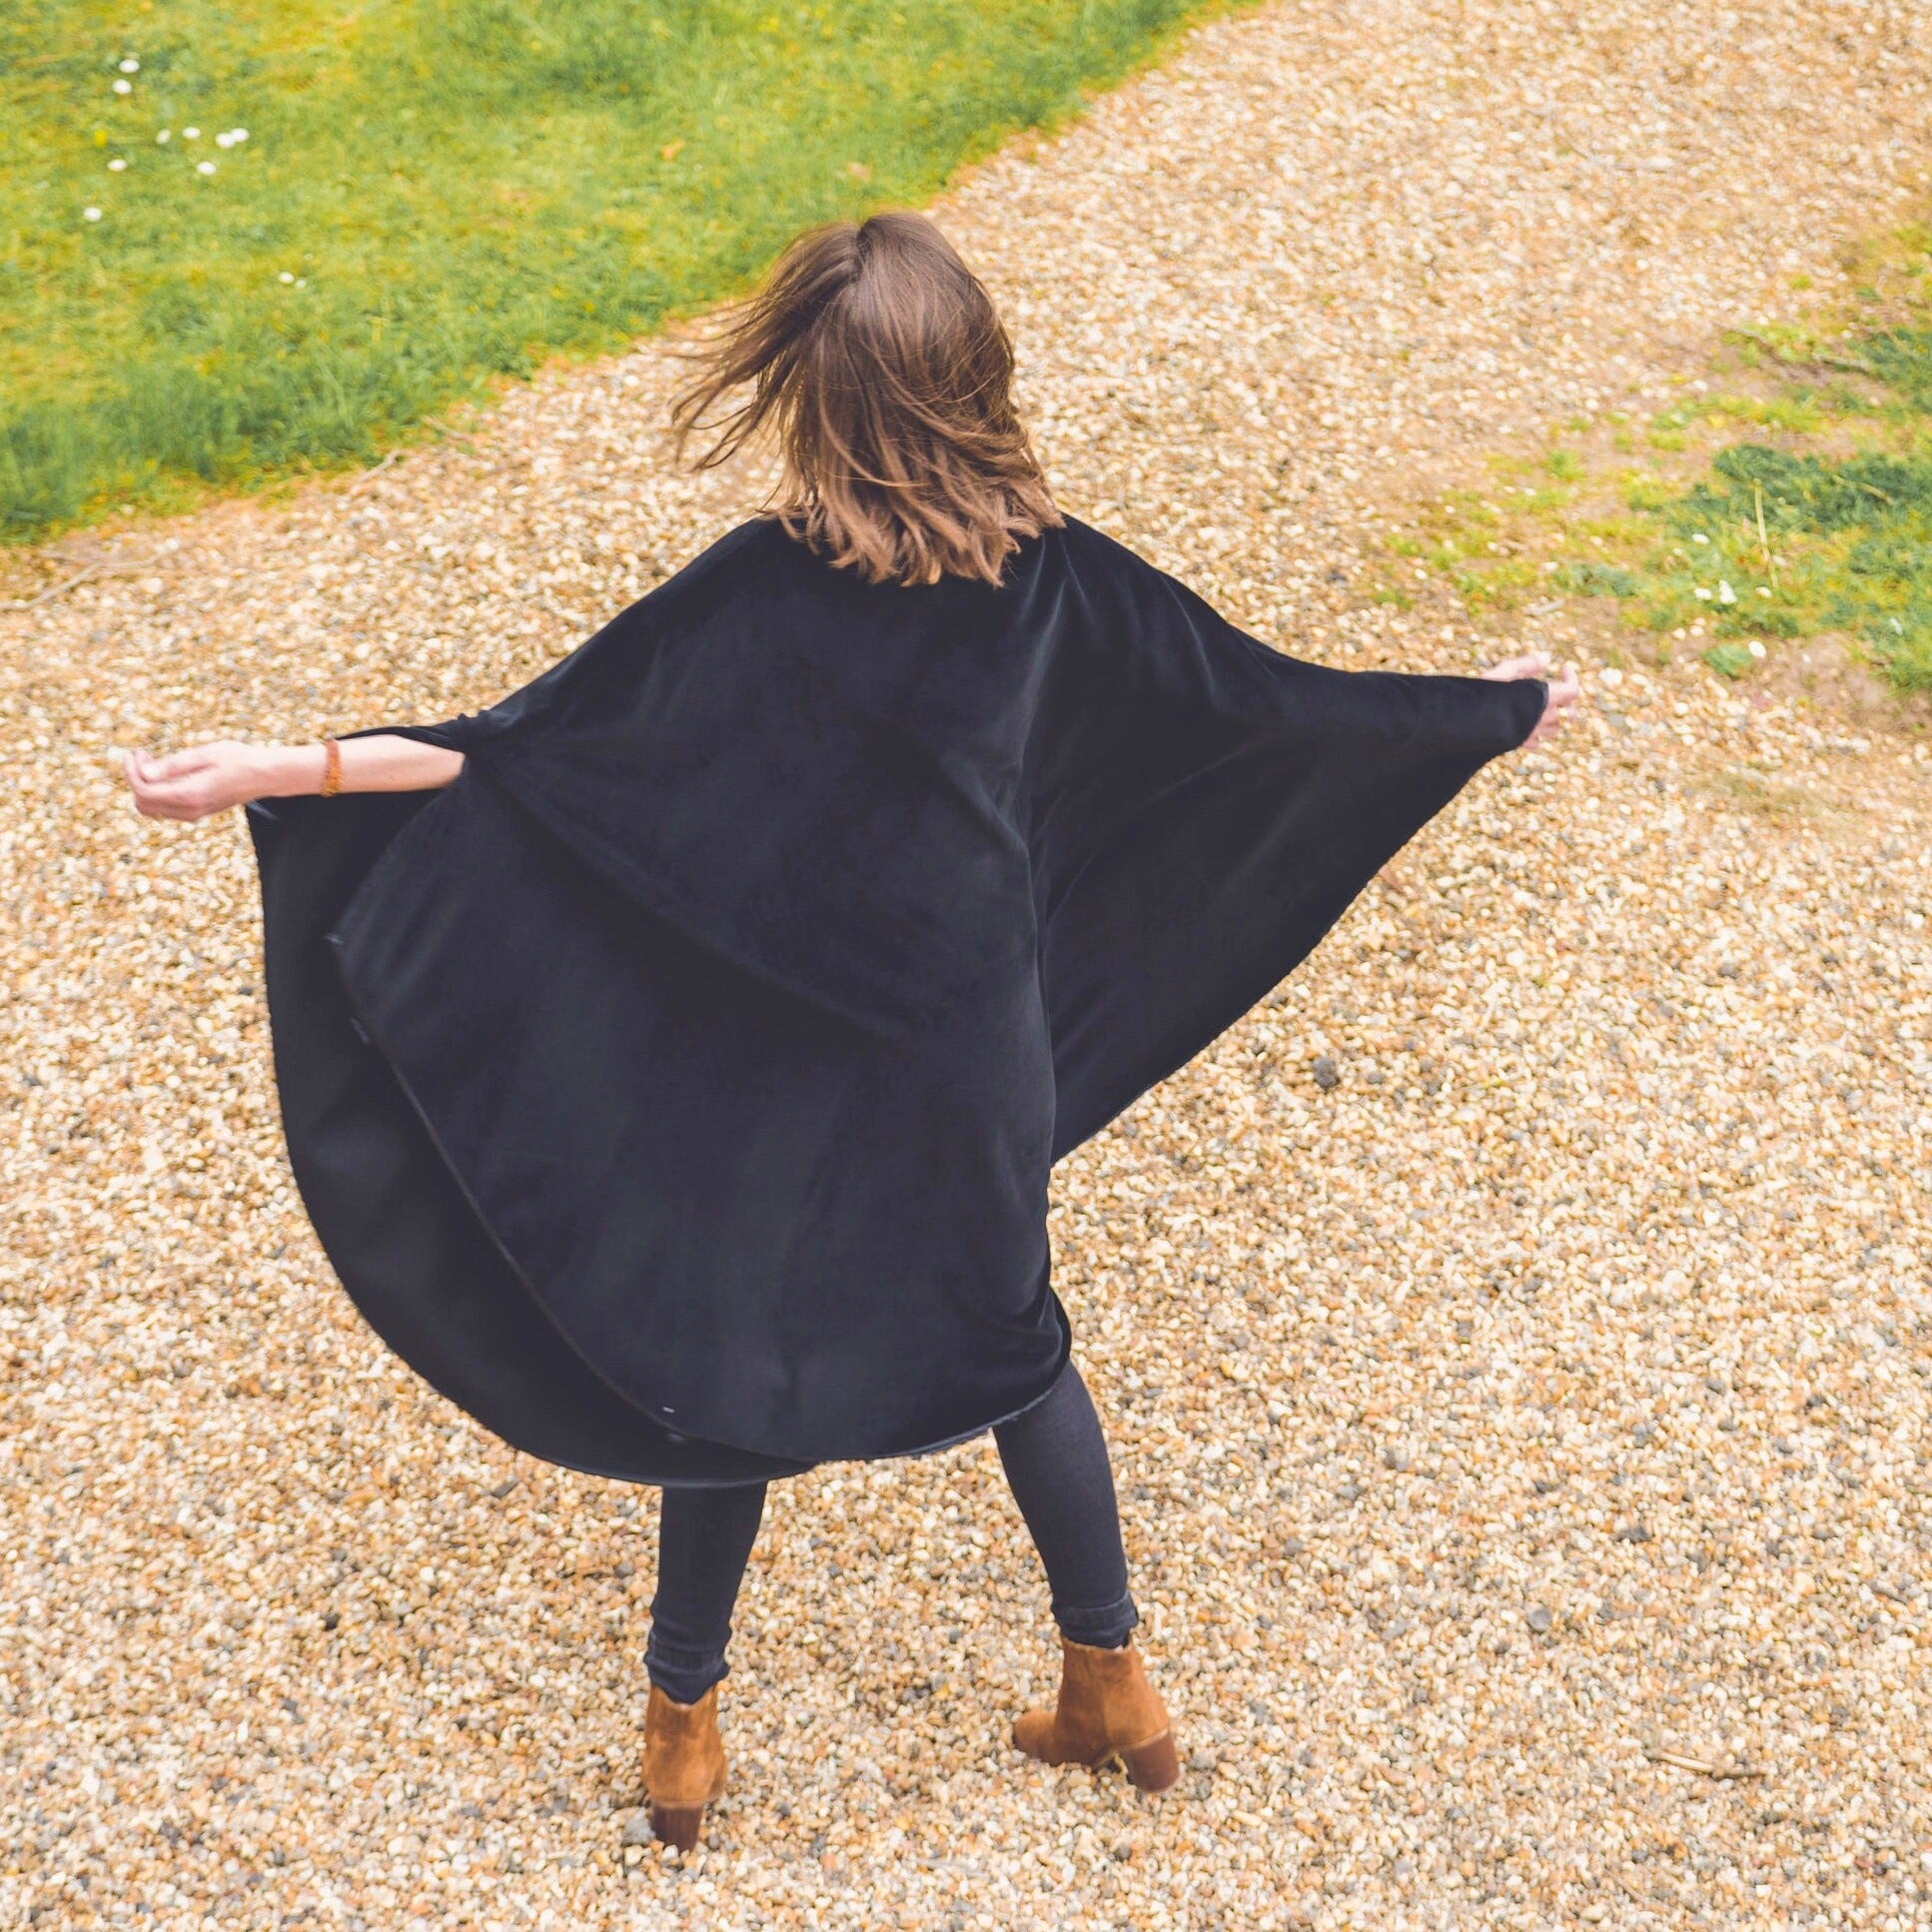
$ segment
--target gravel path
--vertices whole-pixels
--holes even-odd
[[[724,1697],[735,1789],[691,1862],[621,1844],[635,1801],[654,1498],[515,1458],[418,1386],[354,1321],[299,1214],[277,1141],[244,831],[142,824],[113,795],[104,747],[441,716],[518,682],[743,509],[745,483],[667,481],[656,440],[666,363],[652,349],[512,395],[483,431],[365,478],[10,564],[23,597],[93,562],[93,579],[0,619],[7,895],[0,1579],[0,1922],[47,1926],[1175,1928],[1932,1925],[1928,1210],[1928,779],[1912,742],[1687,669],[1615,677],[1555,610],[1520,627],[1582,657],[1598,708],[1556,753],[1486,773],[1274,1000],[1062,1170],[1056,1213],[1062,1285],[1116,1449],[1148,1647],[1192,1756],[1168,1800],[1018,1760],[1003,1735],[1054,1667],[1043,1589],[987,1440],[918,1463],[827,1470],[775,1489]],[[1767,0],[1755,7],[1340,0],[1226,18],[1054,144],[996,158],[943,211],[1018,323],[1033,404],[1065,498],[1293,649],[1339,662],[1456,668],[1503,648],[1440,608],[1358,607],[1362,532],[1541,424],[1662,395],[1730,322],[1838,292],[1834,243],[1897,217],[1932,153],[1932,39],[1918,7]]]

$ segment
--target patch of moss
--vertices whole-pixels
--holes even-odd
[[[1838,630],[1859,638],[1873,663],[1901,690],[1932,690],[1932,227],[1921,223],[1864,244],[1849,265],[1860,289],[1874,292],[1846,317],[1762,324],[1727,339],[1732,366],[1722,388],[1680,378],[1678,399],[1644,423],[1604,422],[1595,449],[1634,454],[1639,439],[1657,454],[1641,469],[1563,446],[1536,458],[1495,458],[1492,490],[1451,492],[1419,516],[1414,568],[1440,571],[1472,608],[1507,607],[1533,583],[1557,594],[1612,597],[1635,628],[1686,635],[1705,662],[1727,678],[1749,674],[1771,640]]]
[[[1715,644],[1700,653],[1701,660],[1713,670],[1726,677],[1734,679],[1741,676],[1752,667],[1754,655],[1746,646],[1731,642]]]

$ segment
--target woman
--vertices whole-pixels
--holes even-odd
[[[725,1778],[715,1707],[733,1605],[770,1479],[828,1460],[920,1454],[991,1431],[1048,1576],[1064,1657],[1058,1702],[1015,1723],[1017,1748],[1049,1763],[1119,1760],[1149,1790],[1178,1775],[1167,1713],[1144,1673],[1107,1452],[1048,1274],[1049,1168],[1223,1030],[1299,962],[1383,864],[1491,756],[1548,738],[1576,701],[1575,677],[1523,656],[1473,678],[1342,672],[1286,657],[1239,632],[1178,582],[1056,508],[1011,402],[1012,349],[986,293],[929,221],[891,213],[805,235],[714,336],[673,421],[707,466],[772,433],[786,466],[770,509],[735,529],[536,680],[482,713],[289,748],[222,743],[126,766],[141,811],[190,820],[247,801],[263,879],[268,996],[290,1159],[325,1248],[366,1318],[424,1377],[510,1444],[567,1466],[664,1487],[645,1726],[645,1780],[657,1832],[688,1847]]]

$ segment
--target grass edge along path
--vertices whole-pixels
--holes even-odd
[[[1045,11],[1025,0],[796,0],[777,8],[730,0],[441,0],[350,14],[307,0],[264,11],[243,0],[193,0],[113,26],[74,0],[22,0],[0,27],[0,542],[29,543],[120,512],[182,510],[206,498],[367,465],[549,362],[591,360],[744,288],[799,228],[887,205],[922,205],[1016,135],[1057,131],[1124,78],[1159,62],[1188,30],[1246,0],[1092,0]]]
[[[1614,598],[1620,622],[1659,664],[1688,649],[1726,679],[1747,678],[1782,639],[1840,633],[1897,694],[1932,693],[1932,222],[1912,222],[1849,246],[1843,259],[1855,287],[1851,299],[1799,321],[1732,330],[1703,376],[1675,378],[1681,399],[1646,419],[1619,412],[1567,422],[1539,457],[1493,456],[1486,485],[1449,491],[1384,540],[1379,601],[1406,602],[1418,579],[1444,579],[1472,614],[1549,596]]]

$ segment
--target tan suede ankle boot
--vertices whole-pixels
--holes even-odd
[[[1178,1754],[1164,1704],[1147,1680],[1141,1654],[1131,1638],[1119,1649],[1090,1647],[1063,1638],[1063,1675],[1056,1708],[1029,1710],[1014,1722],[1013,1743],[1024,1753],[1049,1764],[1079,1763],[1096,1767],[1118,1756],[1133,1784],[1148,1791],[1164,1790],[1179,1779]]]
[[[716,1720],[717,1684],[713,1684],[696,1703],[681,1705],[653,1684],[649,1691],[645,1721],[644,1780],[652,1830],[657,1838],[687,1852],[699,1842],[705,1806],[724,1793],[727,1765]]]

